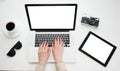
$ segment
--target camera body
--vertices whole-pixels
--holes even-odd
[[[99,23],[99,18],[93,17],[82,17],[81,23],[89,24],[90,25],[98,27]]]

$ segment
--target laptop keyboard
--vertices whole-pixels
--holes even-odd
[[[69,34],[36,34],[35,37],[35,47],[39,47],[40,44],[45,41],[49,44],[49,47],[51,47],[53,42],[55,39],[55,38],[60,37],[64,43],[64,47],[70,47],[70,39]]]

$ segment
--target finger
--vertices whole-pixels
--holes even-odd
[[[57,44],[59,44],[59,36],[57,39]]]
[[[57,44],[59,44],[59,36],[57,39]]]
[[[62,42],[62,46],[64,46],[64,42]]]
[[[64,43],[62,39],[60,38],[61,45],[64,46]]]
[[[52,44],[55,44],[55,39],[57,38],[54,39]]]
[[[55,46],[57,43],[57,38],[55,38]]]
[[[52,43],[52,48],[54,48],[54,43]]]
[[[43,52],[45,50],[46,42],[44,42],[43,45]]]
[[[42,48],[43,46],[43,42],[38,46]]]
[[[59,40],[60,45],[62,45],[62,39],[60,37]]]
[[[41,49],[42,52],[43,51],[43,47],[44,43],[43,41],[39,48],[39,53]]]
[[[38,53],[40,53],[41,47],[38,48]]]
[[[46,41],[45,51],[47,51],[49,47],[48,48],[48,43]]]
[[[61,39],[61,45],[64,46],[64,43]]]
[[[48,48],[47,53],[50,54],[51,50],[48,46]]]
[[[43,41],[42,44],[39,46],[38,51],[39,54],[40,50],[42,50],[43,48]]]

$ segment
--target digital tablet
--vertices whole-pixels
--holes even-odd
[[[85,54],[89,57],[91,58],[105,67],[106,67],[110,60],[112,56],[116,49],[116,46],[115,46],[109,42],[105,40],[99,36],[90,31],[88,34],[79,48],[79,50]]]

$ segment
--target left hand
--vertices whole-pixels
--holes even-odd
[[[47,42],[43,42],[40,46],[38,52],[38,56],[39,64],[43,66],[45,66],[48,59],[50,55],[51,51],[49,47],[48,48],[48,43]]]

